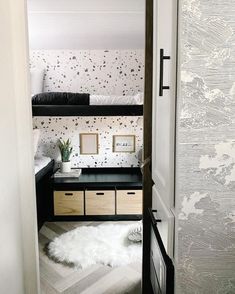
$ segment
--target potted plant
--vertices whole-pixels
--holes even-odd
[[[71,166],[70,157],[73,149],[71,145],[71,141],[68,139],[67,141],[61,140],[59,140],[59,144],[58,145],[60,150],[61,156],[61,160],[62,160],[61,164],[61,168],[60,169],[62,173],[66,173],[71,171]]]

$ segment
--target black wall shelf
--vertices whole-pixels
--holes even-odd
[[[143,105],[32,105],[32,112],[33,116],[143,116]]]

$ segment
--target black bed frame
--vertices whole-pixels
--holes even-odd
[[[33,116],[143,116],[143,105],[32,105],[32,110]]]
[[[37,217],[38,229],[39,231],[45,221],[46,221],[49,214],[51,208],[49,207],[48,206],[48,197],[52,192],[52,188],[50,184],[50,180],[54,170],[54,160],[52,160],[47,166],[42,169],[35,175],[36,188],[36,192],[37,212]]]

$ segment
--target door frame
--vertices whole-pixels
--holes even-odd
[[[15,90],[14,101],[15,99],[15,111],[17,138],[18,162],[18,170],[20,186],[19,193],[21,204],[21,210],[23,261],[24,283],[25,293],[34,294],[40,293],[39,282],[38,248],[37,241],[36,210],[36,202],[34,178],[33,167],[32,118],[29,85],[30,83],[28,66],[29,62],[29,52],[28,45],[26,0],[9,0],[6,4],[11,22],[10,24],[6,24],[6,33],[11,34],[11,44],[9,44],[12,57],[12,65],[14,69],[13,86]],[[153,0],[146,0],[146,20],[145,53],[145,88],[144,92],[145,96],[144,105],[144,154],[143,181],[143,256],[142,293],[152,293],[150,278],[150,220],[148,216],[148,209],[152,204],[151,154],[152,138],[151,139],[152,127],[152,79],[153,57]]]
[[[30,93],[29,54],[28,42],[27,19],[27,5],[26,0],[10,0],[1,2],[0,16],[3,21],[2,25],[1,36],[5,45],[1,47],[1,55],[4,59],[0,70],[5,82],[3,86],[6,102],[1,101],[3,107],[12,119],[12,123],[7,132],[14,134],[14,153],[12,158],[15,158],[14,163],[9,157],[9,163],[14,169],[14,177],[10,174],[4,174],[3,178],[10,179],[15,192],[11,194],[7,191],[5,196],[14,197],[18,200],[14,202],[12,211],[19,211],[17,215],[11,216],[16,220],[14,227],[18,227],[19,241],[11,246],[16,246],[21,252],[21,264],[15,267],[20,269],[6,269],[3,275],[13,282],[20,280],[23,290],[18,288],[14,293],[35,294],[40,293],[39,272],[38,241],[36,210],[36,197],[35,186],[34,163],[33,141],[32,126],[32,111]],[[9,239],[13,231],[9,229]],[[7,140],[4,144],[11,144]],[[12,252],[12,258],[14,258],[14,252]],[[4,118],[6,123],[8,118]],[[18,286],[16,282],[15,288]]]
[[[151,294],[152,290],[150,278],[150,237],[151,221],[149,217],[148,210],[152,205],[152,183],[151,165],[152,143],[152,90],[153,68],[153,0],[146,0],[145,3],[146,7],[145,32],[145,78],[144,101],[144,143],[143,158],[144,162],[143,171],[143,248],[142,271],[142,293],[145,294],[146,293]]]

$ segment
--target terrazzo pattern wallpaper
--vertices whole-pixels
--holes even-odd
[[[134,95],[140,92],[144,92],[144,50],[58,50],[38,50],[30,52],[30,64],[31,68],[38,68],[45,69],[44,84],[44,92],[58,91],[78,92],[102,95]]]
[[[176,250],[177,268],[176,272],[177,294],[230,294],[235,293],[235,23],[234,19],[235,1],[227,0],[218,0],[213,2],[206,0],[181,0],[181,7],[181,94],[178,100],[177,138],[176,191],[176,205],[180,211],[176,223],[177,235]]]
[[[58,147],[58,139],[71,139],[73,147],[73,151],[71,159],[72,165],[74,167],[135,167],[139,166],[142,158],[143,138],[143,117],[121,117],[118,116],[114,117],[34,117],[33,121],[34,127],[40,129],[41,131],[37,156],[48,156],[60,162],[60,157]],[[79,133],[97,133],[99,136],[99,154],[95,155],[81,155],[80,150]],[[119,153],[113,152],[113,135],[136,135],[136,153]]]
[[[59,160],[58,149],[56,145],[59,138],[71,138],[74,148],[72,158],[73,167],[124,167],[139,166],[143,141],[143,121],[142,117],[129,117],[33,117],[34,127],[41,129],[41,133],[37,155],[43,155]],[[30,68],[45,69],[44,82],[44,92],[60,91],[77,92],[86,92],[91,94],[104,95],[133,95],[144,91],[144,50],[39,50],[30,52]],[[130,134],[136,135],[136,153],[112,153],[112,136],[116,134]],[[99,133],[99,155],[80,155],[79,148],[80,144],[79,139],[79,133]]]

